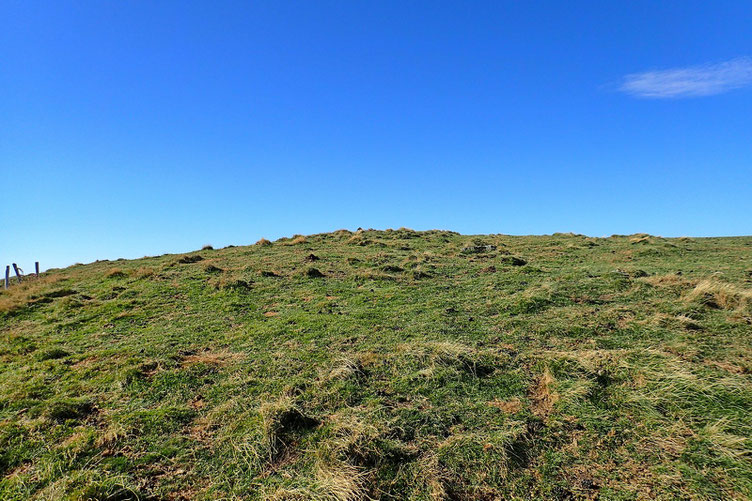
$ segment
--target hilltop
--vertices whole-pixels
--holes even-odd
[[[752,490],[752,237],[671,239],[645,235],[593,238],[570,234],[525,237],[402,230],[337,232],[133,260],[106,261],[49,271],[0,293],[0,499],[251,499],[382,500],[605,499],[750,499]]]

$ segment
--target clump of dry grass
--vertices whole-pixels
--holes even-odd
[[[143,266],[136,269],[132,274],[136,278],[141,279],[150,277],[155,274],[155,268]]]
[[[429,452],[421,457],[418,462],[418,468],[421,473],[419,479],[425,486],[432,501],[441,501],[449,498],[445,486],[447,480],[445,471],[440,467],[438,455],[434,452]]]
[[[358,230],[348,238],[347,243],[355,245],[362,245],[368,241],[362,236],[362,230]]]
[[[476,353],[475,349],[465,344],[454,341],[432,341],[418,342],[404,343],[397,346],[397,351],[402,352],[408,355],[437,362],[444,361],[456,360],[460,358],[472,358]]]
[[[278,487],[273,493],[267,494],[265,492],[264,499],[271,501],[308,501],[312,499],[312,492],[308,489],[298,488]]]
[[[649,236],[634,236],[636,237],[630,239],[630,243],[633,244],[637,244],[652,243],[652,238]]]
[[[244,354],[239,352],[221,351],[216,352],[207,351],[199,353],[185,356],[181,361],[181,366],[188,367],[199,364],[222,366],[238,361],[244,358]]]
[[[307,241],[306,237],[302,235],[294,235],[291,240],[284,242],[284,245],[297,245],[306,243]]]
[[[116,421],[110,421],[105,429],[100,433],[96,439],[96,445],[101,448],[106,450],[110,450],[122,439],[126,438],[128,435],[128,431],[125,425]]]
[[[670,287],[682,287],[691,285],[689,281],[681,275],[673,273],[671,274],[649,276],[641,278],[641,280],[655,287],[661,287],[665,288]]]
[[[272,245],[272,242],[269,240],[264,238],[260,238],[255,244],[255,245],[260,246],[268,246]]]
[[[544,419],[552,413],[554,406],[559,399],[559,395],[555,391],[554,386],[555,380],[547,367],[541,376],[537,380],[530,392],[531,405],[531,409],[534,414]]]
[[[253,285],[253,280],[243,280],[232,276],[228,276],[223,273],[216,278],[209,280],[215,289],[229,290],[233,290],[242,292],[251,290]]]
[[[127,276],[127,274],[123,269],[119,268],[112,268],[105,273],[105,277],[110,278],[122,278]]]
[[[347,379],[361,375],[363,371],[362,364],[358,361],[348,357],[343,357],[338,361],[334,367],[329,373],[328,378],[333,380],[336,379]]]
[[[194,255],[184,255],[179,258],[178,257],[177,263],[180,264],[190,264],[198,262],[203,260],[203,257],[197,254],[192,254]]]
[[[699,303],[712,308],[727,310],[747,310],[752,304],[752,291],[728,283],[724,283],[713,279],[706,279],[699,282],[685,297],[685,301]]]
[[[286,394],[275,400],[263,403],[258,410],[262,421],[263,443],[269,455],[270,460],[278,456],[288,444],[290,435],[297,431],[312,428],[318,424],[317,420],[303,414],[302,410],[297,406],[293,398]]]
[[[499,352],[491,350],[479,350],[471,346],[454,341],[444,341],[430,342],[415,342],[398,345],[396,349],[408,356],[417,358],[424,367],[418,374],[427,377],[432,377],[438,367],[444,367],[451,368],[461,373],[469,374],[475,377],[485,377],[491,374],[501,365],[506,356]]]
[[[319,491],[314,498],[324,501],[354,501],[363,499],[365,494],[365,486],[367,474],[362,468],[339,461],[335,461],[329,462],[321,461],[316,464],[315,475],[316,482]]]
[[[489,406],[497,408],[503,412],[507,414],[513,414],[521,411],[523,407],[521,402],[518,398],[514,398],[506,401],[495,400],[488,402]]]
[[[353,277],[358,281],[385,281],[394,280],[395,277],[387,273],[381,271],[370,269],[366,269],[364,270],[358,270],[353,273]]]
[[[701,324],[689,316],[683,314],[677,315],[672,315],[658,312],[641,321],[636,322],[639,324],[646,325],[652,325],[665,328],[669,327],[679,326],[687,330],[702,330]]]
[[[703,427],[699,432],[699,436],[709,442],[718,453],[733,460],[742,460],[752,456],[751,440],[747,437],[734,434],[727,431],[728,428],[733,428],[729,419],[721,419]]]
[[[379,449],[373,444],[381,432],[373,422],[364,420],[352,409],[344,409],[330,416],[329,423],[332,427],[332,433],[330,438],[320,443],[315,452],[316,461],[315,468],[316,494],[313,499],[344,501],[364,499],[369,471],[363,467],[357,465],[379,456]]]
[[[204,272],[212,274],[217,274],[223,272],[224,270],[214,265],[213,262],[208,262],[203,265],[203,268]]]
[[[254,475],[258,474],[271,463],[280,456],[286,446],[285,416],[294,416],[301,415],[295,404],[293,398],[286,394],[276,399],[264,402],[256,409],[245,414],[246,419],[238,419],[228,422],[225,417],[236,408],[240,402],[235,398],[217,408],[207,416],[207,423],[217,425],[225,425],[224,431],[218,439],[231,447],[234,453],[234,462],[242,465]]]

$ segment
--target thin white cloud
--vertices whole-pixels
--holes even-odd
[[[663,70],[651,71],[626,75],[618,89],[633,96],[648,98],[682,98],[715,95],[752,84],[752,59],[745,57],[718,63]]]

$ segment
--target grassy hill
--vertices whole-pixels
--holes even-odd
[[[165,499],[390,500],[596,499],[751,499],[752,487],[752,238],[667,239],[645,235],[590,238],[572,234],[534,237],[466,236],[444,231],[418,232],[404,230],[337,232],[178,255],[100,262],[53,270],[0,293],[0,499]]]

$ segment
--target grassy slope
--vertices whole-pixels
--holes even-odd
[[[56,270],[0,294],[0,499],[361,499],[545,499],[752,498],[752,238],[673,239],[639,236],[596,239],[573,235],[539,237],[461,236],[453,232],[385,231],[317,235],[267,244],[115,262],[100,262]],[[464,246],[497,245],[496,249],[468,254]],[[321,260],[305,262],[311,252]]]

